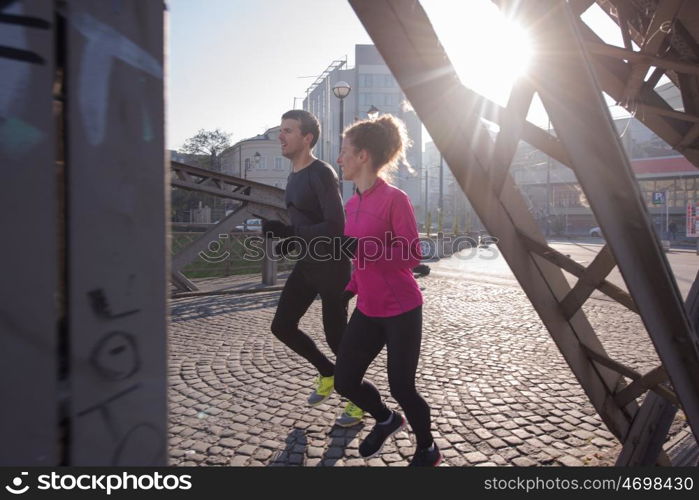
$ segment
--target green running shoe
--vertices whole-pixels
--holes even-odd
[[[324,377],[320,375],[317,378],[317,385],[315,391],[308,397],[308,404],[311,406],[315,406],[324,402],[334,392],[334,376]]]
[[[350,427],[360,423],[362,420],[364,415],[364,411],[353,403],[352,402],[348,402],[342,415],[336,419],[335,424],[342,427]]]

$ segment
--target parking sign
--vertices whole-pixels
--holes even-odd
[[[652,195],[652,203],[655,205],[660,205],[665,204],[665,192],[660,191],[662,192],[653,192]]]

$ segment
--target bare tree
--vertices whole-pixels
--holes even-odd
[[[195,135],[187,139],[177,152],[189,156],[185,162],[199,167],[221,172],[220,153],[231,146],[231,134],[218,129],[208,131],[201,128]],[[224,202],[217,197],[205,193],[195,192],[174,188],[171,197],[171,204],[173,221],[184,218],[190,211],[200,205],[212,207],[214,210],[223,208]]]
[[[200,129],[195,135],[186,140],[179,152],[181,153],[195,155],[204,155],[208,157],[202,166],[217,171],[221,171],[220,164],[219,154],[231,145],[231,134],[218,129],[211,131]]]

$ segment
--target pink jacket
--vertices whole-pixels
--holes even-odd
[[[374,185],[363,193],[352,196],[345,206],[345,234],[359,239],[353,264],[354,268],[351,279],[346,289],[357,294],[357,306],[363,314],[373,317],[386,317],[397,316],[423,304],[423,298],[411,269],[420,263],[421,254],[414,210],[406,193],[378,178]]]

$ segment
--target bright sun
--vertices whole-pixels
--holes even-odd
[[[464,85],[478,93],[502,105],[506,104],[512,86],[515,80],[526,71],[531,55],[531,45],[526,32],[518,25],[504,17],[496,6],[489,0],[473,0],[454,2],[445,2],[441,0],[423,0],[423,5],[441,42]]]

